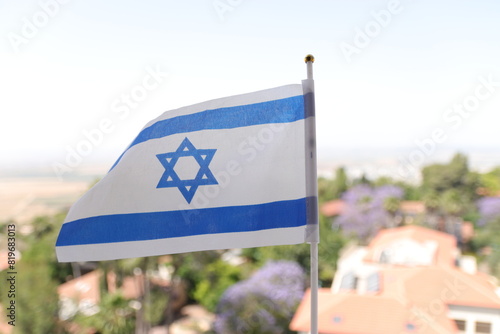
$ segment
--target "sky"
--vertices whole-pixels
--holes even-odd
[[[414,0],[289,0],[285,1],[243,0],[139,1],[51,0],[29,1],[0,0],[0,151],[2,168],[35,168],[76,170],[95,163],[110,166],[146,123],[167,110],[216,98],[299,82],[307,76],[304,58],[309,53],[315,55],[314,72],[316,96],[318,162],[342,160],[351,155],[368,156],[383,152],[406,169],[432,162],[441,152],[458,151],[469,153],[484,150],[493,154],[500,149],[500,2],[493,0],[418,1]]]

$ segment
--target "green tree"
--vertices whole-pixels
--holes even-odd
[[[336,169],[334,181],[333,179],[331,187],[332,189],[332,193],[333,199],[337,199],[341,197],[344,192],[348,190],[349,180],[344,167],[340,167]]]
[[[423,199],[425,205],[427,209],[430,213],[436,213],[439,211],[440,207],[440,197],[438,193],[436,191],[432,190],[428,190],[424,192]]]
[[[331,186],[332,180],[324,177],[319,177],[318,180],[318,192],[320,200],[321,201],[327,201],[333,199],[333,196],[331,192]]]
[[[166,314],[167,307],[169,299],[168,289],[155,285],[150,288],[151,289],[149,295],[150,296],[146,295],[142,302],[145,320],[149,326],[156,326],[160,325],[164,322]]]
[[[469,170],[467,157],[463,154],[457,153],[448,164],[433,164],[422,169],[422,189],[424,200],[428,208],[432,211],[439,212],[446,215],[461,216],[474,209],[474,201],[478,198],[477,191],[479,184],[479,175]]]
[[[318,189],[319,199],[321,203],[327,201],[335,199],[339,199],[342,195],[348,188],[349,184],[349,180],[344,167],[340,167],[336,169],[334,179],[328,179],[321,176],[318,180]]]
[[[470,211],[470,203],[464,203],[464,198],[458,189],[448,189],[442,193],[439,201],[438,202],[441,209],[447,214],[454,216],[459,216],[464,215],[466,211],[465,204]]]
[[[133,333],[135,326],[135,310],[130,305],[130,301],[126,299],[120,294],[107,294],[102,296],[101,301],[99,304],[99,312],[91,316],[76,315],[75,322],[88,329],[96,330],[99,334],[114,334]]]
[[[241,269],[226,262],[220,259],[208,264],[203,271],[203,278],[198,282],[193,291],[193,298],[208,310],[212,312],[215,312],[218,301],[226,289],[237,282],[241,279]]]
[[[486,195],[494,195],[500,193],[500,167],[495,168],[489,172],[480,175],[480,179],[481,185],[484,189]]]
[[[64,220],[66,214],[63,212],[50,216],[41,216],[34,218],[31,224],[33,228],[32,233],[21,239],[26,248],[22,255],[24,259],[31,256],[35,256],[39,261],[43,261],[48,268],[50,278],[60,284],[65,282],[72,274],[71,263],[59,263],[55,255],[54,248],[60,227]]]
[[[57,287],[59,283],[58,279],[68,273],[69,266],[58,267],[54,252],[54,246],[57,233],[55,226],[60,220],[60,216],[40,217],[33,220],[34,232],[23,241],[28,247],[22,251],[22,256],[15,265],[16,277],[16,288],[15,297],[17,313],[16,322],[13,333],[31,333],[35,334],[56,333],[64,333],[63,325],[58,319],[58,300]],[[5,281],[7,273],[3,272],[2,281]],[[58,269],[62,267],[62,274]],[[17,241],[21,241],[20,235]]]
[[[345,237],[337,225],[333,224],[330,218],[320,215],[319,219],[320,233],[320,242],[318,246],[319,277],[321,286],[330,286],[333,280],[334,275],[337,268],[337,264],[342,248],[346,245],[349,240]]]
[[[58,319],[58,304],[57,283],[51,279],[50,270],[45,261],[41,261],[23,260],[17,266],[17,291],[16,296],[17,314],[18,314],[14,333],[24,334],[25,333],[41,334],[50,333],[63,333],[63,328]]]
[[[173,277],[176,277],[182,280],[186,286],[186,288],[192,301],[196,301],[196,298],[193,294],[199,282],[204,281],[204,269],[210,264],[216,262],[220,259],[221,253],[217,251],[204,251],[202,252],[193,252],[173,255],[172,258],[171,264],[173,268]]]
[[[361,185],[366,185],[370,186],[372,185],[372,181],[369,179],[368,178],[364,172],[361,176],[361,177],[354,179],[352,183],[352,186]]]

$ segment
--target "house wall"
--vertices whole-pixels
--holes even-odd
[[[449,305],[449,309],[448,316],[451,319],[458,319],[466,321],[466,331],[460,333],[469,334],[475,334],[475,322],[486,322],[491,323],[491,334],[500,333],[500,309],[483,308],[477,307],[463,306],[453,305]]]
[[[363,264],[363,258],[366,256],[367,252],[366,248],[362,247],[353,247],[343,254],[343,256],[338,260],[337,265],[337,270],[332,283],[332,293],[338,293],[340,289],[340,286],[343,276],[350,272],[357,272],[360,267],[367,266]]]

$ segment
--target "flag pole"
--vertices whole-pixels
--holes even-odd
[[[314,91],[313,68],[314,56],[310,55],[305,56],[305,61],[307,68],[307,79],[303,81],[303,85],[305,98],[305,107],[306,117],[310,120],[306,124],[306,134],[307,136],[306,149],[307,154],[306,159],[306,168],[307,192],[309,197],[313,199],[308,205],[308,223],[306,233],[306,240],[310,245],[310,303],[311,307],[310,312],[310,334],[318,334],[318,255],[319,233],[318,201],[317,176],[316,136],[315,117],[315,102]]]

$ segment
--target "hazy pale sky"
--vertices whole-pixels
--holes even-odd
[[[316,94],[319,159],[339,152],[381,149],[398,150],[408,159],[417,150],[427,160],[444,149],[471,150],[478,148],[500,149],[500,2],[493,0],[418,0],[365,1],[361,0],[265,0],[134,1],[56,0],[24,1],[0,0],[0,137],[1,167],[34,166],[49,167],[56,163],[66,164],[70,150],[85,152],[75,166],[96,161],[111,165],[121,152],[147,122],[167,110],[215,98],[299,82],[307,76],[303,57],[310,52],[317,58],[314,67]]]

